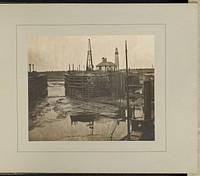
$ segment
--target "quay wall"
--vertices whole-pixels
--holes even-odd
[[[47,75],[45,74],[29,73],[28,80],[28,95],[29,109],[31,105],[35,103],[38,99],[42,97],[47,96],[48,92],[47,94]]]
[[[72,97],[75,98],[86,98],[102,96],[106,96],[111,94],[110,89],[109,78],[108,74],[100,74],[97,72],[87,72],[89,73],[78,71],[70,71],[69,73],[65,75],[65,92],[66,96]]]
[[[127,84],[127,80],[128,78],[129,80],[129,93],[130,97],[135,98],[137,98],[139,95],[143,94],[144,86],[144,82],[146,77],[149,77],[149,72],[146,76],[144,72],[133,72],[129,69],[129,77],[127,78],[126,73],[122,70],[119,71],[106,71],[108,72],[98,71],[87,72],[85,71],[68,71],[64,78],[65,82],[65,92],[66,96],[75,97],[73,98],[92,97],[105,96],[109,95],[118,99],[127,97],[126,96]],[[154,89],[154,87],[151,88]]]
[[[38,72],[41,74],[45,74],[47,77],[47,79],[49,82],[54,81],[64,81],[65,76],[64,75],[68,72],[64,71],[47,71],[45,72]]]

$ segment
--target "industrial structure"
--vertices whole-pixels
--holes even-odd
[[[93,65],[92,55],[91,44],[90,40],[89,38],[88,47],[87,58],[86,67],[86,71],[93,71],[94,66]]]
[[[117,103],[116,104],[119,108],[118,118],[122,118],[127,120],[127,135],[121,140],[136,140],[135,135],[136,130],[140,139],[145,140],[154,140],[154,69],[152,68],[131,69],[128,67],[127,52],[127,45],[126,48],[126,69],[119,69],[119,55],[117,47],[115,50],[115,63],[108,61],[107,58],[103,57],[101,62],[96,65],[97,70],[93,70],[93,63],[92,56],[91,43],[89,39],[89,45],[88,49],[86,69],[85,71],[75,70],[69,70],[65,77],[65,92],[66,96],[77,99],[91,99],[95,97],[114,97]],[[143,116],[139,118],[135,116],[135,108],[139,108],[140,106],[143,112]],[[130,102],[136,102],[140,101],[134,105]],[[119,101],[124,103],[119,104]]]
[[[115,53],[115,58],[116,70],[119,70],[119,57],[118,48],[116,46]]]
[[[109,75],[106,73],[91,72],[79,71],[68,71],[68,72],[65,76],[65,95],[74,98],[88,98],[101,96],[105,96],[110,95],[109,79]]]

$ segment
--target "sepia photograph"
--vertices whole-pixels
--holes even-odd
[[[27,55],[28,63],[27,67],[28,77],[28,129],[29,141],[155,141],[155,118],[154,97],[155,91],[154,80],[155,46],[154,35],[109,35],[105,36],[29,36],[27,39]]]

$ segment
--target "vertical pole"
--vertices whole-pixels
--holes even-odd
[[[71,67],[69,63],[69,72],[71,69]]]
[[[130,115],[129,100],[129,74],[127,73],[129,73],[128,69],[128,65],[127,50],[127,41],[125,41],[125,46],[126,60],[126,72],[127,80],[126,84],[127,88],[127,124],[128,136],[128,140],[130,140]]]
[[[150,120],[151,118],[151,82],[152,81],[148,80],[144,82],[144,105],[145,111],[144,109],[145,113],[145,120]]]
[[[120,74],[120,108],[121,106],[122,94],[122,80],[123,76],[122,78],[122,73],[118,73]]]
[[[34,64],[32,64],[32,70],[34,73]]]
[[[87,56],[86,67],[86,71],[88,71],[88,63],[89,59],[88,61],[89,55],[89,51],[87,51]]]
[[[31,72],[31,64],[29,64],[29,72]]]

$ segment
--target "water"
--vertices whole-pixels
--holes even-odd
[[[29,117],[29,141],[61,141],[65,140],[70,141],[105,141],[112,140],[117,141],[126,136],[127,132],[127,123],[121,119],[117,118],[118,112],[117,114],[118,107],[109,104],[101,103],[95,100],[85,101],[76,100],[65,97],[65,93],[64,82],[58,81],[54,82],[48,82],[48,97],[44,98],[36,103],[35,107],[31,111]],[[88,117],[88,112],[90,114]]]

